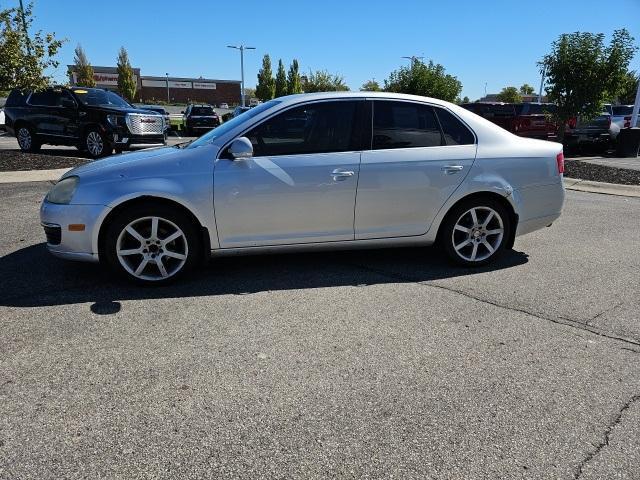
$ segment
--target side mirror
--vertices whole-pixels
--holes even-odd
[[[253,157],[253,147],[249,139],[245,137],[239,137],[232,142],[228,149],[230,155],[234,160],[238,160],[247,159]]]

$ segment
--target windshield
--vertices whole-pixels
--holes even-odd
[[[94,106],[113,106],[118,107],[131,108],[131,105],[118,95],[116,93],[109,91],[97,89],[74,89],[73,92],[83,105]]]
[[[621,105],[619,106],[613,106],[612,109],[613,115],[620,116],[627,115],[631,115],[633,110],[633,105]]]
[[[280,103],[280,100],[271,100],[247,111],[223,123],[189,144],[186,148],[192,148],[201,146],[212,142],[216,138],[228,132],[248,120]]]

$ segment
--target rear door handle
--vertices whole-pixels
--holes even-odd
[[[450,174],[454,174],[463,170],[464,167],[461,165],[450,165],[442,168],[445,174],[450,175]]]
[[[355,171],[349,171],[338,168],[338,169],[333,170],[331,174],[333,179],[336,181],[341,180],[343,180],[349,177],[351,177],[355,175]]]

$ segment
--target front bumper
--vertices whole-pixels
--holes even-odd
[[[45,200],[41,203],[40,216],[41,223],[46,233],[48,250],[54,255],[66,259],[95,262],[99,261],[97,243],[99,228],[99,219],[104,217],[109,207],[102,205],[63,205],[50,203]],[[84,225],[84,231],[71,231],[68,225]]]
[[[161,134],[145,135],[133,135],[126,132],[118,133],[112,133],[113,147],[119,150],[127,150],[132,148],[141,147],[145,148],[153,146],[162,146],[166,145],[165,133]]]

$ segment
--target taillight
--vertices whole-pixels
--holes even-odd
[[[559,174],[563,174],[565,169],[564,166],[564,156],[563,152],[559,152],[561,153],[558,153],[556,158],[557,162],[557,166],[558,172]]]

